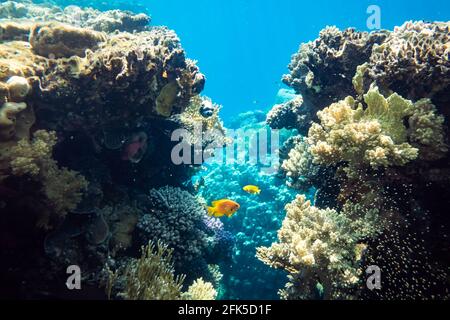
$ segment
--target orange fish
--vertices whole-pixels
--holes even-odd
[[[222,200],[213,201],[211,207],[208,207],[208,215],[211,216],[219,218],[225,216],[229,218],[238,210],[239,210],[240,206],[239,204],[231,200],[227,199],[220,199]]]

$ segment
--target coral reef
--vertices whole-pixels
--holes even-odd
[[[75,5],[70,5],[64,8],[49,4],[43,7],[32,2],[7,1],[0,4],[0,19],[6,19],[14,21],[29,21],[29,20],[46,22],[47,21],[55,21],[78,27],[90,29],[97,31],[110,33],[116,30],[129,32],[138,31],[145,31],[152,20],[147,14],[143,13],[136,14],[130,11],[112,10],[101,11],[90,7],[86,7],[82,8]]]
[[[258,299],[277,298],[274,287],[283,285],[284,274],[276,270],[271,270],[255,259],[256,246],[269,246],[276,238],[276,231],[281,225],[284,216],[283,207],[295,197],[295,191],[289,189],[282,180],[274,174],[265,174],[261,164],[257,164],[247,161],[232,163],[213,162],[205,164],[205,168],[197,173],[193,180],[198,187],[198,195],[205,199],[205,203],[224,198],[229,198],[239,203],[242,208],[230,219],[222,220],[225,229],[234,234],[235,238],[232,244],[233,249],[230,259],[216,262],[220,267],[223,276],[220,297],[226,299]],[[236,116],[233,127],[241,128],[254,135],[261,129],[267,129],[264,117],[260,117],[259,112],[255,114],[247,113]],[[242,187],[249,184],[256,185],[261,189],[261,194],[257,196],[249,194],[242,190]],[[283,130],[280,137],[283,143],[292,133]],[[226,256],[221,249],[221,254],[215,256]],[[235,156],[242,157],[242,153]],[[254,290],[256,285],[259,290]],[[253,135],[249,135],[250,140]]]
[[[178,188],[195,169],[190,166],[172,164],[171,158],[171,132],[179,128],[194,130],[186,123],[204,119],[222,128],[217,109],[209,117],[200,119],[196,113],[184,113],[185,123],[176,120],[191,104],[202,90],[205,80],[193,60],[187,59],[175,32],[163,27],[149,27],[150,16],[117,10],[102,12],[95,9],[70,6],[63,9],[53,4],[39,4],[19,0],[0,3],[0,159],[1,261],[7,261],[0,269],[1,276],[14,269],[0,291],[0,296],[42,297],[44,290],[52,297],[58,297],[62,289],[57,281],[64,275],[67,264],[78,264],[83,270],[84,288],[78,295],[84,299],[92,288],[101,300],[106,297],[96,289],[102,280],[101,268],[108,262],[114,267],[124,265],[139,254],[139,245],[146,245],[150,239],[158,242],[162,229],[148,227],[149,234],[138,227],[156,219],[170,232],[161,237],[173,248],[176,265],[190,281],[202,277],[206,281],[213,276],[208,270],[209,256],[224,245],[224,254],[228,254],[232,237],[223,228],[216,233],[204,224],[204,209],[194,197]],[[168,209],[163,203],[170,203],[175,220],[168,219]],[[23,253],[24,259],[17,260],[17,252]],[[161,206],[153,208],[151,200]],[[153,190],[146,196],[142,190]],[[158,189],[166,185],[178,186]],[[190,268],[188,261],[197,267]],[[161,191],[166,198],[160,199]]]
[[[285,122],[285,113],[277,113],[278,106],[270,114],[270,122],[293,128],[309,128],[307,135],[291,138],[282,149],[281,156],[284,161],[280,173],[289,185],[303,193],[315,188],[314,207],[300,194],[295,201],[286,207],[287,215],[278,235],[278,242],[258,249],[258,257],[268,265],[288,271],[289,281],[279,295],[286,299],[436,299],[448,299],[448,265],[447,250],[442,248],[448,246],[447,236],[450,226],[441,213],[448,201],[442,197],[449,187],[448,170],[448,70],[448,23],[408,22],[394,30],[368,33],[328,28],[321,32],[319,39],[302,45],[289,66],[291,73],[284,77],[284,81],[302,95],[304,101],[300,110],[310,113],[307,121],[297,118],[298,124]],[[382,290],[371,291],[361,285],[363,271],[370,265],[378,265],[385,275]],[[440,180],[433,172],[442,174]]]
[[[319,209],[311,205],[304,195],[299,195],[294,201],[286,206],[287,214],[282,226],[278,233],[278,242],[272,244],[270,248],[264,247],[258,248],[257,257],[265,263],[273,267],[285,269],[290,275],[290,279],[295,279],[295,283],[288,283],[285,289],[280,292],[281,297],[285,299],[301,299],[314,298],[316,288],[318,283],[324,287],[324,299],[346,299],[351,298],[353,294],[352,290],[361,280],[362,270],[358,267],[359,259],[357,253],[359,246],[364,245],[362,241],[376,233],[376,210],[354,210],[359,216],[347,215],[345,208],[341,214],[331,209]]]

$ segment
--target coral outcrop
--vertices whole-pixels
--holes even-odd
[[[309,299],[314,298],[318,283],[324,287],[324,299],[347,299],[352,297],[353,291],[361,280],[362,271],[358,265],[361,258],[359,254],[360,247],[364,245],[363,240],[377,233],[376,222],[376,210],[356,210],[359,216],[354,216],[328,209],[319,209],[313,206],[303,195],[299,195],[294,201],[286,206],[287,214],[282,226],[278,233],[278,242],[273,244],[269,248],[265,247],[258,248],[257,255],[259,259],[273,267],[285,269],[295,281],[287,284],[284,290],[280,292],[281,297],[287,299]]]
[[[291,299],[319,298],[372,299],[448,299],[448,265],[447,250],[439,249],[448,246],[449,225],[441,213],[448,204],[449,173],[448,130],[449,117],[448,62],[448,22],[407,22],[393,31],[359,32],[350,29],[341,31],[333,27],[326,28],[315,41],[301,45],[299,52],[292,57],[289,75],[284,76],[284,81],[303,97],[302,111],[309,112],[308,121],[297,117],[298,125],[289,122],[279,107],[270,112],[270,122],[280,126],[309,129],[305,137],[291,138],[283,149],[281,173],[288,185],[304,193],[309,188],[315,189],[314,207],[301,194],[286,208],[287,216],[279,232],[278,242],[258,249],[258,257],[268,265],[288,271],[290,280],[280,294],[282,298]],[[361,285],[364,270],[371,265],[377,265],[384,271],[383,289],[371,291]]]
[[[43,24],[36,24],[32,29],[30,33],[30,43],[33,49],[33,51],[42,56],[53,59],[56,58],[66,58],[74,56],[85,57],[85,53],[87,49],[96,50],[101,42],[104,42],[106,39],[104,35],[93,31],[62,24],[51,23],[47,25]]]
[[[353,29],[340,30],[335,27],[328,27],[320,32],[319,38],[312,42],[307,43],[300,46],[298,53],[294,55],[289,66],[290,74],[283,76],[283,82],[295,89],[297,93],[301,94],[306,104],[311,106],[316,111],[332,103],[342,99],[349,95],[354,95],[352,80],[356,72],[356,68],[368,60],[371,54],[374,45],[382,43],[387,37],[387,32],[377,32],[373,33],[359,32]]]

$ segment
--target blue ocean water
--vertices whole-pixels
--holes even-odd
[[[226,122],[237,113],[257,108],[265,110],[273,104],[278,89],[283,87],[280,79],[282,74],[286,73],[290,55],[296,52],[300,43],[314,40],[325,26],[334,25],[340,28],[354,27],[360,30],[367,30],[366,22],[369,15],[366,12],[369,5],[378,5],[381,9],[381,28],[390,29],[409,20],[419,20],[442,21],[447,20],[450,9],[450,2],[441,0],[419,1],[400,0],[396,1],[386,0],[377,1],[369,0],[323,0],[311,1],[289,0],[197,0],[193,1],[173,0],[147,0],[138,2],[147,7],[153,18],[153,25],[165,25],[177,32],[189,57],[197,60],[202,72],[207,75],[207,83],[203,93],[212,97],[218,103],[224,105],[221,116]]]

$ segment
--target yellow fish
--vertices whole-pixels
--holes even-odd
[[[252,185],[248,185],[243,187],[243,190],[250,194],[259,194],[261,193],[261,189],[260,191],[259,187]]]
[[[240,208],[239,204],[231,200],[227,199],[220,199],[222,200],[213,201],[211,207],[208,207],[208,215],[211,216],[219,218],[225,216],[230,217]]]

